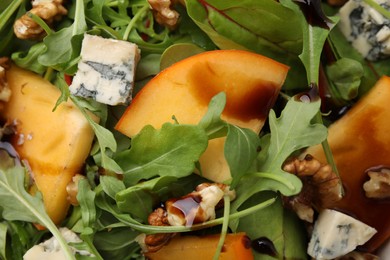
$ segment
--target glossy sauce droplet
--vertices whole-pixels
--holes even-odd
[[[310,90],[306,92],[296,95],[295,98],[296,100],[304,103],[308,103],[317,101],[320,98],[319,93],[319,89],[317,84],[313,83],[311,83],[310,86]]]
[[[277,256],[277,252],[275,247],[272,241],[269,239],[265,237],[262,237],[252,240],[251,245],[254,250],[259,253],[269,255],[275,257]]]
[[[180,217],[180,218],[185,219],[185,225],[190,226],[194,224],[202,222],[198,217],[202,215],[203,209],[199,206],[202,200],[201,196],[192,193],[177,199],[171,199],[166,202],[166,208],[173,214]]]

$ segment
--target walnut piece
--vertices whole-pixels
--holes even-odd
[[[226,185],[217,183],[202,183],[196,187],[196,190],[182,197],[171,199],[165,202],[165,209],[161,207],[153,211],[148,218],[148,224],[155,226],[166,226],[189,225],[197,223],[201,223],[215,218],[215,208],[224,206],[222,198],[226,195],[232,200],[236,197],[235,191],[230,190],[230,187]],[[172,237],[176,235],[176,233],[161,233],[157,234],[151,234],[140,237],[137,240],[144,252],[155,252],[169,242]]]
[[[63,5],[63,0],[32,0],[32,9],[28,12],[19,18],[14,24],[14,32],[16,36],[20,39],[40,39],[46,35],[44,29],[33,20],[29,15],[29,13],[36,15],[43,19],[49,26],[52,26],[54,22],[60,20],[63,16],[67,14],[67,10]]]
[[[376,199],[386,199],[390,198],[390,169],[384,168],[383,168],[379,170],[381,171],[369,171],[368,174],[370,178],[370,180],[369,180],[363,184],[363,188],[365,192],[366,197]]]
[[[11,94],[11,90],[8,85],[6,75],[6,71],[9,67],[9,59],[6,57],[0,57],[0,103],[9,101]],[[1,104],[0,107],[1,109]]]
[[[169,200],[165,203],[168,215],[168,220],[171,226],[177,226],[183,225],[190,226],[194,224],[201,223],[210,220],[215,219],[215,209],[223,205],[223,196],[228,195],[232,201],[235,197],[234,191],[230,191],[229,187],[223,184],[211,183],[203,183],[198,186],[195,191],[177,199],[173,199]]]
[[[79,205],[79,203],[77,199],[78,189],[78,185],[80,180],[85,179],[85,176],[84,176],[80,174],[76,174],[76,175],[72,177],[72,181],[66,186],[66,190],[68,194],[67,199],[71,204],[75,206]]]
[[[173,5],[176,3],[169,0],[148,0],[148,2],[153,11],[154,17],[157,22],[158,23],[167,27],[171,29],[174,29],[178,22],[179,17],[179,13],[173,9]]]
[[[285,197],[284,200],[286,206],[294,210],[301,219],[311,223],[313,222],[314,211],[326,208],[342,198],[342,188],[338,176],[333,172],[332,167],[328,164],[323,164],[321,163],[310,155],[306,155],[306,157],[302,160],[295,158],[286,162],[283,167],[284,171],[294,174],[300,178],[303,183],[302,191],[298,195],[290,197]]]
[[[162,233],[158,234],[150,234],[145,236],[144,240],[144,244],[146,248],[144,248],[144,251],[149,252],[155,252],[159,250],[159,249],[169,242],[171,238],[176,234],[174,233]],[[158,208],[150,214],[148,218],[148,222],[150,225],[157,226],[168,226],[170,225],[168,221],[167,214],[167,212],[162,208]]]

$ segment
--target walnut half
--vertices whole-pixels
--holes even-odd
[[[304,159],[301,160],[297,158],[292,159],[286,162],[283,167],[283,170],[297,176],[302,180],[303,184],[302,190],[298,195],[290,197],[285,197],[284,201],[286,205],[294,210],[301,219],[311,223],[313,222],[314,210],[318,210],[326,208],[342,198],[342,189],[340,181],[337,175],[333,172],[332,167],[328,164],[323,164],[321,163],[310,155],[306,155]]]
[[[153,14],[155,18],[158,23],[167,27],[171,29],[175,28],[178,22],[179,17],[179,13],[175,10],[173,8],[174,3],[175,5],[175,1],[167,0],[148,0],[148,2],[153,12]]]
[[[63,16],[67,14],[67,9],[63,5],[63,0],[32,0],[32,9],[27,13],[20,17],[14,24],[14,32],[18,39],[24,39],[34,39],[32,40],[41,39],[46,34],[43,28],[34,21],[29,15],[29,13],[36,15],[41,18],[50,26],[56,21],[60,20]]]

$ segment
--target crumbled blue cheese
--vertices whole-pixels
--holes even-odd
[[[316,259],[333,259],[337,257],[342,256],[354,250],[358,245],[362,245],[368,241],[377,231],[373,228],[345,214],[334,210],[326,209],[321,212],[315,224],[307,252],[312,257]]]
[[[125,41],[104,38],[99,36],[85,34],[82,44],[81,53],[81,60],[78,65],[78,70],[69,89],[71,94],[87,98],[91,98],[101,103],[111,105],[128,104],[131,100],[136,66],[139,60],[140,51],[136,44]]]
[[[56,238],[53,237],[39,244],[34,246],[27,251],[23,257],[23,260],[66,260],[65,254],[63,252],[61,247],[58,242]],[[63,236],[67,243],[79,243],[83,241],[72,231],[66,228],[60,228],[61,235]],[[74,249],[76,248],[72,247],[71,248],[75,255],[76,253],[80,255],[93,257],[94,255],[88,252],[89,251]]]
[[[366,58],[373,61],[390,56],[390,20],[368,5],[362,0],[350,0],[339,10],[340,18],[339,27],[341,31],[356,50],[357,50]],[[373,0],[375,1],[384,8],[390,11],[390,0]]]

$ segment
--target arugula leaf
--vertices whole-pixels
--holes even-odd
[[[46,51],[46,47],[43,42],[42,42],[35,44],[29,49],[27,53],[22,51],[16,52],[13,53],[11,57],[15,64],[22,68],[28,69],[35,72],[39,74],[43,74],[46,71],[47,67],[42,65],[37,61],[39,56]]]
[[[118,164],[110,157],[106,154],[108,148],[113,152],[115,152],[117,148],[117,144],[112,132],[95,122],[84,108],[85,106],[80,98],[74,96],[70,96],[70,97],[74,104],[78,107],[90,124],[95,133],[101,152],[102,167],[109,171],[117,173],[122,173],[122,170]]]
[[[326,67],[326,71],[328,76],[330,80],[330,84],[335,87],[333,87],[333,93],[332,98],[337,98],[338,95],[343,101],[350,101],[358,95],[358,90],[361,83],[361,79],[364,74],[364,70],[362,65],[357,61],[353,59],[345,58],[341,58],[334,63]]]
[[[327,135],[327,128],[321,124],[312,124],[311,122],[317,113],[319,108],[320,102],[305,103],[292,99],[289,100],[280,117],[277,119],[275,113],[272,109],[269,116],[269,121],[271,134],[263,136],[261,140],[262,149],[259,154],[257,161],[257,172],[246,174],[236,188],[237,195],[237,199],[232,202],[232,208],[233,212],[238,210],[246,200],[258,192],[268,190],[278,191],[287,196],[295,195],[301,190],[302,184],[299,178],[282,170],[282,165],[289,156],[300,149],[317,144],[323,141]],[[237,227],[237,221],[230,226]]]
[[[232,125],[229,125],[227,137],[225,143],[224,152],[226,160],[228,163],[232,178],[231,189],[235,188],[239,182],[242,176],[248,172],[257,156],[257,151],[260,145],[260,140],[257,134],[251,130]]]
[[[113,199],[115,199],[117,193],[118,193],[121,191],[126,189],[126,187],[122,181],[115,177],[109,176],[101,176],[100,179],[100,183],[102,187],[102,188],[107,195]]]
[[[93,243],[93,237],[95,232],[96,226],[96,222],[98,215],[95,204],[95,200],[96,194],[91,188],[89,184],[87,179],[81,179],[78,184],[78,190],[77,199],[80,203],[81,213],[83,228],[81,232],[80,236],[83,242],[79,243],[74,243],[72,244],[75,248],[85,250],[89,252],[93,253],[96,259],[103,259],[95,247]]]
[[[2,199],[0,201],[0,207],[3,209],[2,214],[3,218],[10,221],[14,221],[14,220],[38,223],[48,228],[48,229],[58,241],[65,255],[70,259],[75,259],[71,249],[70,248],[55,225],[47,214],[42,200],[40,196],[31,196],[25,189],[24,185],[25,171],[23,167],[19,166],[13,166],[15,167],[5,169],[0,166],[0,195]],[[8,160],[4,152],[0,152],[0,161]],[[8,202],[12,201],[12,203]]]
[[[206,113],[198,124],[201,127],[205,130],[210,140],[211,139],[226,136],[228,128],[227,123],[221,119],[221,115],[223,111],[226,104],[226,95],[223,91],[213,97],[209,102],[208,109]]]
[[[46,50],[43,54],[38,57],[38,61],[44,66],[56,68],[57,70],[62,71],[67,70],[67,74],[74,74],[76,70],[76,66],[69,67],[69,63],[72,63],[72,60],[78,58],[84,33],[87,29],[87,25],[85,20],[84,7],[84,1],[76,1],[76,10],[74,23],[70,26],[62,29],[61,31],[51,33],[45,37],[43,41],[46,46]]]
[[[139,244],[135,241],[140,232],[136,232],[130,228],[126,227],[120,227],[106,230],[96,233],[94,239],[94,243],[98,249],[104,259],[117,259],[126,260],[137,259],[137,253],[139,254],[140,249]]]
[[[183,177],[191,174],[195,167],[195,163],[206,149],[208,142],[207,136],[203,129],[194,125],[177,125],[165,123],[160,130],[156,130],[150,125],[145,126],[142,131],[132,139],[132,145],[130,149],[122,152],[116,156],[116,160],[123,170],[124,174],[124,181],[127,186],[133,185],[142,179],[148,179],[158,176],[166,176]]]
[[[260,153],[262,160],[258,162],[259,167],[258,171],[263,172],[282,173],[281,167],[284,162],[292,153],[301,149],[321,143],[327,136],[327,130],[325,126],[318,123],[314,124],[310,123],[317,114],[319,110],[320,104],[319,100],[313,102],[307,103],[296,100],[293,98],[288,101],[279,118],[276,118],[275,112],[272,109],[269,116],[270,127],[271,133],[270,146],[268,150],[262,150]]]
[[[142,222],[146,223],[149,215],[160,201],[164,201],[164,197],[166,200],[167,198],[166,194],[170,193],[171,185],[173,182],[177,181],[177,177],[167,176],[163,176],[147,181],[142,182],[139,184],[130,187],[125,190],[121,191],[116,194],[116,201],[119,209],[123,212],[128,212],[134,217],[142,220]]]

